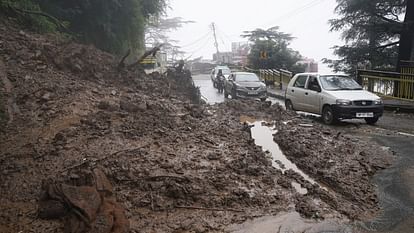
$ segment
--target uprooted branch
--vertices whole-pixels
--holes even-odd
[[[125,59],[130,55],[131,51],[131,50],[130,48],[127,52],[122,58],[118,64],[117,68],[119,72],[121,70],[125,67]]]

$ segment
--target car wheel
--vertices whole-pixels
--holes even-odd
[[[330,106],[325,106],[323,109],[322,118],[324,123],[328,125],[334,124],[337,123],[338,119],[336,118],[332,109]]]
[[[379,119],[379,117],[373,117],[371,118],[365,118],[366,123],[372,125],[374,125]]]
[[[237,99],[236,91],[237,90],[233,89],[231,94],[232,98],[233,99]]]
[[[285,106],[287,110],[292,111],[294,111],[293,105],[291,101],[290,100],[286,100],[285,102]]]

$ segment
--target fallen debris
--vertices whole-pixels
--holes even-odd
[[[113,188],[103,172],[99,169],[94,169],[93,172],[74,176],[79,179],[74,180],[75,183],[82,183],[79,186],[69,185],[53,180],[46,181],[42,186],[42,195],[39,201],[38,217],[45,219],[57,219],[64,218],[65,226],[65,232],[76,233],[90,232],[111,233],[125,233],[129,232],[129,222],[126,217],[124,208],[118,203],[113,195]],[[91,185],[84,185],[92,180]]]

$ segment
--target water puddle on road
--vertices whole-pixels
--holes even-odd
[[[343,226],[338,219],[326,219],[322,221],[313,220],[309,219],[304,219],[296,212],[290,212],[288,213],[282,213],[276,216],[268,216],[246,221],[245,223],[230,226],[227,230],[234,233],[260,233],[293,232],[291,233],[302,232],[312,233],[321,232],[333,232],[350,233],[353,231],[349,228]]]
[[[280,170],[284,173],[288,170],[292,170],[301,175],[304,179],[308,181],[312,184],[317,184],[317,182],[310,177],[301,170],[293,163],[286,157],[280,149],[277,143],[273,141],[273,136],[277,131],[273,129],[273,125],[268,126],[265,121],[258,121],[254,119],[247,117],[240,117],[241,122],[247,122],[252,126],[251,131],[252,138],[255,140],[255,144],[262,147],[263,151],[267,151],[271,154],[272,158],[272,165],[276,168]],[[302,194],[306,194],[307,192],[306,188],[304,188],[298,183],[292,181],[292,185],[298,193]]]

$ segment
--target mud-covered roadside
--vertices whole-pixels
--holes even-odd
[[[308,218],[343,217],[339,212],[354,219],[368,210],[377,210],[373,188],[369,183],[369,179],[377,168],[386,166],[379,161],[374,162],[351,150],[342,150],[342,140],[331,140],[338,133],[330,130],[330,136],[314,127],[294,134],[295,123],[302,120],[278,106],[254,101],[230,101],[212,106],[196,104],[197,91],[188,75],[173,73],[169,76],[157,74],[146,75],[140,70],[117,70],[117,59],[93,48],[54,38],[48,38],[17,30],[12,26],[0,24],[0,54],[2,79],[12,85],[6,90],[4,81],[1,92],[2,109],[10,109],[0,132],[0,232],[63,232],[68,214],[75,213],[75,217],[86,223],[95,222],[97,216],[88,214],[84,205],[78,205],[65,190],[82,187],[97,195],[91,185],[96,185],[98,191],[102,191],[95,173],[98,167],[114,187],[98,194],[104,199],[109,191],[122,207],[116,210],[123,210],[132,232],[222,232],[226,226],[253,218],[293,210]],[[298,173],[290,171],[284,173],[272,166],[271,157],[255,144],[251,136],[250,126],[240,121],[242,115],[275,123],[284,141],[279,141],[286,153],[301,168],[329,188],[329,192],[305,182]],[[299,151],[296,138],[320,135],[326,135],[318,138],[318,147],[305,148],[301,153],[310,153],[309,149],[325,150],[322,145],[329,143],[332,148],[328,150],[333,161],[338,163],[349,158],[356,162],[342,163],[343,169],[331,169],[321,174],[305,167],[289,150]],[[59,219],[44,219],[38,210],[42,195],[45,191],[50,196],[64,196],[64,206],[60,205]],[[308,194],[299,194],[291,184],[294,180],[308,189]],[[332,177],[338,175],[348,177],[346,173],[362,168],[366,169],[347,179]],[[318,168],[326,159],[308,159],[307,163]],[[361,178],[365,189],[353,185],[354,178]],[[359,141],[345,140],[350,148],[359,147]],[[51,191],[44,187],[51,179],[56,190]],[[361,205],[362,198],[372,198],[369,204]],[[356,190],[346,194],[342,190]],[[107,221],[116,226],[117,221]],[[309,143],[316,141],[310,137]]]
[[[379,209],[378,203],[377,190],[372,181],[373,175],[379,171],[391,165],[393,158],[388,148],[379,146],[374,140],[369,140],[354,134],[350,134],[345,131],[334,130],[317,122],[303,119],[293,119],[277,126],[278,133],[274,135],[274,139],[279,145],[284,154],[302,170],[323,186],[322,189],[317,189],[308,193],[312,196],[321,198],[325,202],[333,208],[353,220],[366,219],[371,217],[378,213]]]
[[[43,183],[47,180],[66,185],[81,185],[90,184],[88,178],[94,168],[100,167],[114,187],[113,191],[117,201],[123,205],[132,230],[136,232],[221,231],[226,225],[243,221],[250,217],[276,213],[287,209],[292,200],[293,191],[276,185],[281,173],[272,167],[270,161],[251,139],[247,128],[235,118],[219,120],[214,112],[205,106],[193,104],[194,90],[189,91],[187,75],[175,75],[167,77],[156,74],[149,76],[140,71],[116,70],[117,61],[109,55],[90,47],[31,34],[6,25],[0,25],[0,49],[3,78],[12,84],[11,90],[2,89],[1,96],[14,102],[18,110],[8,112],[10,121],[2,127],[0,161],[1,178],[0,185],[0,220],[1,232],[29,231],[34,232],[61,232],[65,221],[42,219],[38,212]],[[68,211],[87,212],[71,200],[66,192],[59,191],[71,205]],[[255,113],[263,108],[258,104]],[[8,102],[1,102],[7,110]]]

